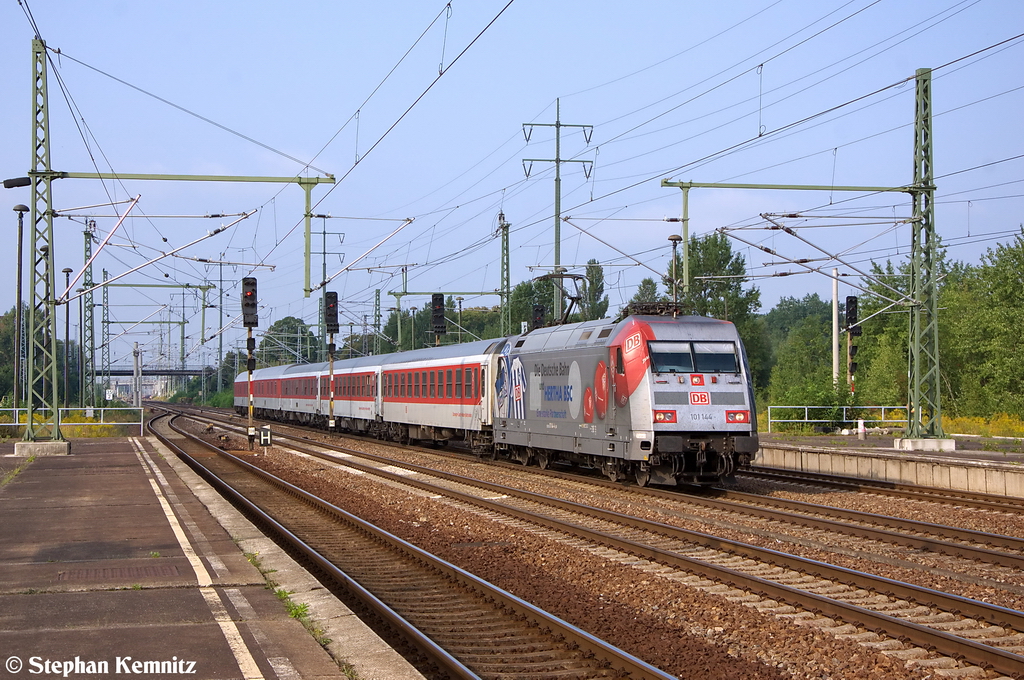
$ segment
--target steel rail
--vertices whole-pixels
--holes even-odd
[[[1024,540],[1013,537],[863,512],[717,489],[727,500],[713,499],[691,494],[684,497],[687,503],[743,514],[756,514],[763,517],[823,530],[920,549],[986,563],[1024,570],[1024,555],[1007,553],[996,550],[953,542],[949,539],[996,546],[1024,552]],[[633,492],[643,495],[677,501],[682,498],[678,492],[638,487]],[[841,520],[895,526],[899,531],[851,525]],[[587,482],[607,488],[622,488],[621,483],[589,478]],[[542,474],[579,481],[578,476],[545,469]],[[752,502],[785,508],[791,512],[751,507]],[[387,462],[392,459],[359,452],[361,457]],[[305,441],[301,437],[280,432],[277,436],[297,441]],[[910,531],[942,537],[932,538],[909,535],[900,531]],[[837,519],[811,517],[800,513],[815,513],[833,516]]]
[[[1020,673],[1024,657],[1010,652],[920,624],[720,566],[600,531],[531,513],[497,501],[482,498],[360,463],[349,458],[342,459],[307,447],[314,443],[289,435],[279,435],[305,444],[294,447],[309,455],[356,468],[400,484],[451,496],[486,509],[576,536],[732,585],[774,599],[896,637],[930,649],[1008,674]],[[690,542],[849,585],[941,609],[1024,632],[1024,612],[1014,610],[806,558],[583,505],[577,503],[459,476],[360,452],[352,452],[362,457],[430,476],[483,489],[496,494],[516,497],[637,529]],[[320,448],[339,448],[317,443]]]
[[[586,653],[605,660],[609,665],[633,678],[661,680],[674,680],[672,676],[614,646],[494,585],[399,538],[297,487],[179,429],[174,430],[201,444],[211,451],[230,460],[247,471],[285,490],[320,510],[356,527],[404,553],[411,558],[429,565],[455,582],[478,593],[544,629],[551,630]],[[404,628],[416,629],[393,611],[392,615],[402,620]],[[326,563],[325,558],[318,555],[314,559],[319,564]],[[459,662],[441,649],[445,657]],[[355,583],[346,575],[345,582]],[[416,630],[423,640],[430,640]],[[272,525],[281,526],[275,521],[271,520]],[[233,497],[238,496],[237,492],[231,492]],[[314,550],[306,546],[305,550]]]
[[[163,416],[156,416],[148,424],[150,432],[222,495],[241,506],[276,533],[288,545],[320,568],[371,611],[402,634],[417,648],[441,668],[455,677],[471,680],[479,680],[479,677],[374,595],[334,565],[301,539],[211,471],[183,449],[153,427],[153,423]],[[167,425],[176,432],[220,455],[224,452],[190,436],[173,426],[169,420]],[[176,416],[169,413],[171,421]]]
[[[932,502],[958,505],[1005,512],[1018,513],[1024,511],[1024,499],[953,489],[912,485],[893,482],[884,482],[816,473],[778,469],[756,468],[738,471],[737,475],[763,479],[776,480],[791,483],[806,483],[833,488],[848,489]]]

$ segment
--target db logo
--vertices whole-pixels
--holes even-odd
[[[690,392],[690,401],[691,405],[710,405],[710,393],[706,392]]]
[[[642,337],[640,333],[635,333],[627,338],[624,344],[624,348],[626,352],[630,352],[636,350],[641,346],[642,342]]]

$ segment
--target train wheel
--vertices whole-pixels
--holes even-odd
[[[651,476],[649,468],[645,469],[641,468],[638,464],[634,469],[634,473],[636,484],[641,487],[645,487],[649,484]]]
[[[534,459],[538,467],[542,470],[548,469],[549,463],[549,454],[545,451],[537,451],[534,455]]]

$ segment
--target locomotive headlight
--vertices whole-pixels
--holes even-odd
[[[653,411],[653,418],[655,423],[676,423],[676,411]]]
[[[745,424],[750,422],[749,411],[726,411],[726,419],[727,423]]]

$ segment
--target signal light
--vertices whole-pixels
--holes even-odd
[[[445,301],[444,294],[440,293],[432,293],[431,312],[431,321],[434,334],[446,334],[447,330],[445,316]]]
[[[742,410],[744,411],[726,411],[726,423],[745,424],[750,423],[750,418],[749,411]]]
[[[242,310],[244,327],[258,327],[257,289],[257,279],[253,277],[243,277],[242,282],[241,305]]]
[[[532,324],[532,329],[540,328],[544,326],[544,320],[546,312],[546,309],[544,305],[535,304],[533,307]]]
[[[858,323],[858,296],[846,296],[846,323],[848,331],[851,336],[859,336],[863,333]]]
[[[325,327],[327,333],[333,334],[338,333],[339,329],[338,310],[338,294],[335,292],[325,292],[324,301]]]
[[[654,423],[676,423],[676,411],[653,411]]]

